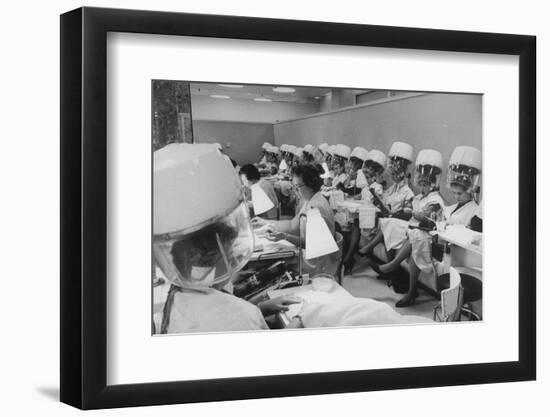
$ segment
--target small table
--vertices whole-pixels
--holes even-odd
[[[482,246],[471,243],[475,240],[482,240],[482,233],[476,232],[465,227],[455,226],[450,226],[445,230],[437,233],[440,239],[451,244],[451,266],[466,267],[478,272],[481,273],[482,269]]]
[[[450,264],[461,274],[467,275],[471,277],[469,282],[463,277],[463,285],[465,293],[465,303],[468,293],[475,294],[475,300],[469,302],[474,313],[482,317],[482,302],[481,297],[482,291],[480,283],[483,277],[482,264],[482,245],[477,245],[471,242],[477,241],[481,243],[482,233],[474,231],[463,226],[450,226],[445,230],[437,233],[440,239],[451,244]],[[480,298],[477,299],[478,294]]]
[[[249,262],[273,260],[273,261],[283,259],[288,260],[288,258],[295,258],[298,256],[299,252],[298,248],[290,242],[283,240],[275,242],[261,236],[255,235],[254,238],[254,251],[251,256]]]

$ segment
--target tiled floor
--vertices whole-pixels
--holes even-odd
[[[388,287],[387,281],[377,279],[377,274],[368,266],[358,261],[353,271],[353,274],[345,276],[342,283],[344,287],[354,296],[359,297],[371,298],[385,303],[389,305],[401,314],[420,316],[433,319],[433,311],[435,306],[439,301],[433,297],[419,289],[420,295],[412,306],[401,308],[396,308],[395,304],[403,295],[394,292],[392,288]]]

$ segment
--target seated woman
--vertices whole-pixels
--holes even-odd
[[[419,227],[421,223],[427,220],[435,221],[439,220],[444,206],[444,202],[439,192],[439,181],[442,170],[442,156],[438,151],[432,150],[424,150],[418,153],[415,171],[415,185],[420,189],[420,193],[415,196],[412,201],[412,217],[407,223],[404,220],[391,218],[384,222],[383,232],[385,242],[391,242],[391,249],[399,250],[394,258],[389,262],[378,267],[373,267],[376,271],[382,274],[388,273],[397,269],[402,261],[408,258],[412,251],[411,243],[408,239],[408,235],[409,229]]]
[[[384,241],[384,231],[387,227],[389,218],[407,218],[407,214],[411,213],[411,204],[414,194],[408,184],[408,169],[413,157],[413,149],[411,145],[401,142],[395,142],[390,149],[388,156],[388,165],[393,183],[384,193],[383,198],[374,202],[381,210],[381,216],[388,218],[379,218],[379,229],[373,238],[369,241],[361,245],[358,253],[362,255],[370,255],[375,247]],[[386,250],[395,249],[394,244],[391,239],[386,242]],[[400,246],[400,240],[395,245]]]
[[[467,147],[458,147],[452,155],[449,165],[447,183],[457,201],[454,205],[443,209],[443,221],[447,224],[458,224],[470,227],[472,219],[479,213],[479,207],[473,199],[474,191],[478,190],[479,179],[481,172],[481,152],[475,148]],[[409,231],[409,240],[411,247],[411,253],[409,259],[409,291],[403,298],[396,303],[397,308],[411,305],[416,298],[417,294],[416,286],[420,272],[434,272],[434,265],[431,255],[431,235],[426,231],[418,228]]]
[[[381,151],[373,150],[368,153],[362,170],[368,184],[361,190],[361,194],[355,198],[364,202],[366,206],[375,207],[375,202],[383,199],[383,187],[381,179],[386,163],[386,157]],[[357,246],[363,247],[373,238],[378,229],[360,229],[359,222],[359,218],[355,218],[351,229],[350,246],[347,250],[353,260],[353,255],[357,249]],[[350,273],[353,266],[353,261],[349,261],[344,264],[345,269],[345,273]]]
[[[476,202],[474,198],[475,194],[479,192],[479,187],[481,172],[481,152],[476,148],[465,146],[461,146],[456,148],[450,158],[447,182],[452,191],[458,203],[446,208],[444,212],[446,224],[459,224],[476,229],[481,226],[480,224],[473,227],[472,220],[477,220],[481,223],[482,216],[480,207]]]
[[[302,236],[306,235],[303,228],[307,225],[304,222],[300,223],[300,214],[307,214],[310,209],[317,209],[328,228],[330,235],[336,239],[334,215],[329,203],[320,190],[322,182],[320,169],[314,165],[306,164],[297,166],[293,171],[293,182],[297,196],[300,200],[301,204],[300,208],[295,216],[290,220],[284,220],[269,222],[262,219],[253,219],[253,225],[266,225],[267,238],[274,241],[278,241],[284,239],[292,243],[297,246],[300,244],[300,227],[302,227]],[[327,273],[334,276],[337,272],[338,261],[340,258],[340,250],[329,254],[309,259],[304,259],[304,267],[306,272],[313,276],[320,273]],[[305,247],[304,242],[301,247]]]
[[[225,157],[219,153],[210,144],[171,144],[154,152],[154,192],[153,250],[154,262],[161,270],[170,283],[162,311],[157,312],[154,317],[154,332],[163,334],[189,332],[237,331],[267,329],[264,316],[287,310],[289,305],[300,300],[284,297],[262,302],[256,306],[229,293],[231,282],[248,261],[253,249],[253,235],[247,209],[242,200],[242,193],[237,174]],[[225,190],[218,193],[204,192],[213,189]],[[194,181],[181,181],[181,178],[194,178]],[[216,170],[212,176],[212,166]]]
[[[341,184],[345,183],[348,177],[345,171],[345,161],[339,158],[333,158],[332,161],[332,166],[331,166],[333,174],[332,180],[331,184],[330,189],[338,189]]]
[[[278,172],[278,179],[274,184],[276,192],[283,209],[289,210],[294,204],[294,195],[291,180],[291,173],[295,158],[294,151],[295,153],[295,145],[281,145],[282,157]]]
[[[359,173],[363,174],[362,168],[369,153],[365,148],[358,146],[351,153],[347,164],[348,168],[348,177],[338,188],[342,190],[346,195],[356,198],[360,198],[362,190],[368,184],[363,176],[363,184],[361,189]],[[344,268],[344,274],[351,274],[355,261],[354,257],[360,237],[357,214],[354,213],[350,214],[346,215],[347,223],[344,227],[344,253],[342,261]]]
[[[292,145],[283,144],[280,148],[281,155],[278,170],[278,175],[280,179],[288,177],[290,169],[292,163],[293,155],[291,151]]]
[[[260,216],[267,219],[277,219],[277,209],[279,205],[279,201],[273,185],[271,182],[261,178],[260,173],[254,165],[248,164],[241,168],[239,173],[244,185],[249,190],[253,185],[258,184],[262,189],[274,205],[274,207],[266,212],[261,214]],[[247,192],[248,206],[252,208],[251,193]]]
[[[263,167],[259,167],[259,171],[262,176],[272,176],[277,174],[279,168],[280,158],[280,149],[275,146],[269,146],[266,151],[266,162]]]
[[[264,142],[262,146],[261,155],[260,161],[256,163],[256,166],[260,168],[264,168],[267,164],[268,160],[267,156],[268,148],[272,146],[269,142]]]
[[[365,148],[358,146],[353,149],[347,162],[346,167],[347,179],[342,183],[340,183],[338,188],[342,190],[346,194],[353,197],[360,195],[362,189],[358,186],[357,181],[358,173],[361,169],[367,156],[368,152]]]
[[[324,151],[324,159],[323,163],[326,164],[326,168],[327,172],[321,177],[324,179],[323,188],[326,192],[332,187],[333,179],[335,175],[333,168],[333,152],[335,145],[327,145]]]
[[[362,189],[361,194],[358,199],[369,203],[369,205],[375,206],[375,196],[382,201],[383,197],[383,186],[381,178],[386,164],[386,157],[384,153],[375,149],[368,152],[362,171],[367,181],[367,186]]]
[[[292,170],[293,177],[292,181],[294,188],[302,203],[300,210],[291,220],[268,221],[260,218],[254,218],[251,223],[255,226],[269,225],[268,230],[270,230],[270,239],[275,240],[285,239],[298,246],[300,231],[300,215],[310,209],[315,208],[319,209],[321,215],[333,236],[335,232],[334,215],[326,198],[321,194],[320,189],[322,184],[319,169],[313,165],[306,164],[297,166]]]
[[[331,186],[331,189],[340,189],[343,185],[343,184],[347,179],[347,175],[345,171],[346,167],[346,163],[349,158],[351,153],[351,149],[347,146],[342,144],[338,144],[333,147],[332,151],[331,164],[331,168],[334,173]]]

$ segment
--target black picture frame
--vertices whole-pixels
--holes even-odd
[[[532,36],[303,21],[148,11],[93,8],[84,7],[61,15],[61,310],[61,401],[79,408],[87,409],[338,393],[532,380],[536,378],[536,71],[536,38]],[[268,376],[107,386],[106,381],[107,370],[106,309],[107,178],[106,41],[108,32],[121,32],[329,44],[515,55],[519,57],[519,302],[519,361],[508,362]]]

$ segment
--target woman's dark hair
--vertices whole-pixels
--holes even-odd
[[[248,164],[241,167],[240,172],[241,175],[245,175],[248,180],[251,181],[255,181],[260,180],[261,176],[260,177],[260,173],[258,170],[255,166],[251,164]]]
[[[362,166],[364,162],[363,160],[357,157],[353,156],[349,158],[351,159],[350,160],[353,165],[355,169],[361,169]]]
[[[468,192],[468,188],[465,184],[458,182],[451,182],[450,185],[452,187],[454,186],[459,188],[464,192]]]
[[[378,163],[374,161],[370,160],[366,160],[364,164],[364,166],[371,170],[375,173],[378,174],[382,173],[384,171],[384,167]]]
[[[430,178],[434,177],[438,175],[442,172],[440,168],[435,166],[429,165],[420,165],[416,167],[416,170],[425,175],[427,174],[430,175]]]
[[[341,166],[345,166],[346,159],[339,155],[334,155],[332,158],[332,162],[337,164]]]
[[[433,184],[437,182],[438,178],[436,177],[441,174],[442,170],[438,167],[430,165],[420,165],[416,167],[416,171],[420,173],[421,174],[423,178],[427,178],[427,181]],[[434,187],[434,189],[439,189],[439,187]]]
[[[323,180],[320,175],[323,173],[322,167],[320,165],[306,164],[300,164],[294,168],[292,174],[296,177],[301,178],[304,185],[310,188],[315,192],[318,192],[323,184]]]

